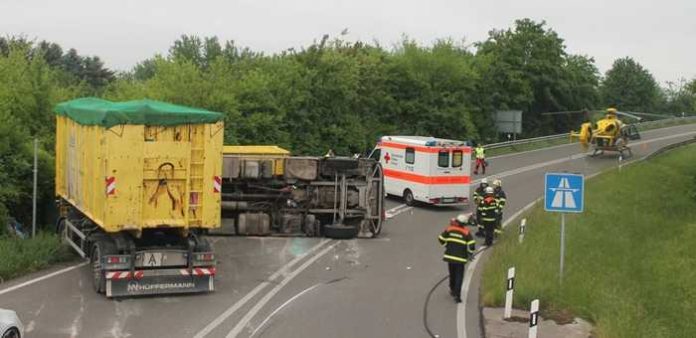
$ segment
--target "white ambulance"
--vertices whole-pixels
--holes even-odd
[[[403,197],[406,205],[412,205],[415,201],[419,201],[438,206],[451,205],[463,205],[469,202],[471,175],[471,155],[472,149],[466,142],[429,137],[411,136],[383,136],[369,157],[380,161],[383,167],[385,190],[387,194]]]

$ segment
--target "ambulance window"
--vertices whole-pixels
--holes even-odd
[[[381,149],[377,148],[375,148],[372,152],[369,157],[370,158],[377,161],[380,161],[381,157]]]
[[[414,164],[415,162],[415,149],[413,148],[406,148],[405,153],[405,163],[408,164]]]
[[[445,151],[447,150],[443,151],[440,151],[438,154],[438,166],[441,167],[449,167],[449,161],[450,163],[449,156],[449,151]]]
[[[457,168],[462,166],[463,160],[463,152],[460,150],[454,150],[452,153],[452,167]]]

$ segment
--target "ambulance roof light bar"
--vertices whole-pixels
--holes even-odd
[[[463,141],[436,138],[432,137],[414,136],[385,136],[380,138],[378,142],[383,141],[390,141],[409,144],[433,147],[438,146],[446,147],[449,146],[467,146],[467,142]]]

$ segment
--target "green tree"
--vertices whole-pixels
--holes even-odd
[[[485,125],[486,119],[474,118],[482,112],[474,105],[475,85],[479,79],[473,65],[473,54],[449,40],[440,40],[431,48],[419,47],[414,41],[404,40],[395,52],[390,65],[388,84],[396,109],[388,112],[387,121],[393,121],[397,132],[460,139],[478,139],[479,135],[478,125]]]
[[[51,68],[43,57],[26,57],[32,53],[31,45],[21,44],[10,44],[6,57],[0,55],[0,126],[0,179],[3,183],[0,187],[0,219],[10,214],[27,225],[31,220],[31,203],[33,148],[33,138],[40,139],[39,164],[39,206],[53,205],[53,178],[54,174],[53,157],[55,121],[52,110],[56,103],[79,95],[83,87],[67,85],[61,82],[62,75],[60,70]],[[38,216],[45,220],[48,208],[41,207]]]
[[[601,94],[603,103],[608,106],[615,106],[620,110],[638,112],[662,112],[659,106],[660,100],[660,88],[651,73],[637,62],[630,57],[626,57],[615,60],[611,69],[607,71],[604,79],[601,85]]]
[[[487,40],[478,44],[477,63],[482,80],[479,85],[480,105],[490,111],[510,109],[519,109],[524,111],[523,128],[524,135],[538,135],[556,131],[566,131],[566,124],[541,113],[547,112],[580,109],[586,104],[592,104],[596,98],[597,72],[592,59],[580,56],[570,56],[566,53],[563,39],[543,22],[538,23],[528,19],[516,20],[514,27],[506,30],[493,30]],[[568,92],[575,92],[586,97],[581,99]]]
[[[684,78],[676,82],[668,82],[666,87],[663,90],[663,96],[665,101],[663,105],[664,112],[668,114],[674,114],[680,116],[682,113],[690,115],[696,113],[696,79],[695,79],[688,83]]]

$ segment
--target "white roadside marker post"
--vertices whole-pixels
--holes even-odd
[[[526,228],[526,218],[523,218],[521,222],[519,228],[519,243],[522,243],[524,239]]]
[[[537,338],[538,320],[539,305],[539,301],[540,300],[536,299],[531,302],[530,316],[529,333],[528,338]]]
[[[506,289],[506,294],[504,314],[504,319],[507,319],[511,317],[512,311],[513,297],[515,277],[515,266],[508,269]]]

